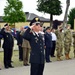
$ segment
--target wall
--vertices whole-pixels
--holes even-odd
[[[24,22],[20,23],[15,23],[15,28],[19,29],[21,26],[25,26],[29,25],[30,22]],[[51,23],[46,22],[42,25],[46,27],[51,25],[49,24]],[[0,23],[0,28],[1,28],[7,23]]]

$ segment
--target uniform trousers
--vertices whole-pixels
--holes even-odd
[[[19,47],[19,59],[22,60],[23,60],[23,49],[20,45]]]
[[[26,64],[28,64],[29,58],[29,53],[30,49],[28,48],[23,47],[23,62],[24,66]]]
[[[30,71],[31,71],[30,75],[43,75],[44,65],[44,64],[32,63],[31,62],[31,66]]]
[[[47,47],[46,46],[45,53],[46,62],[50,62],[50,60],[51,48]]]
[[[52,45],[51,52],[51,56],[54,56],[56,44],[56,41],[52,41]]]
[[[5,67],[10,66],[11,66],[11,62],[12,54],[12,49],[14,48],[4,48],[4,65]]]

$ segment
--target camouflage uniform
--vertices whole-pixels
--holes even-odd
[[[57,56],[57,60],[61,60],[60,57],[62,56],[63,44],[63,37],[62,33],[63,35],[62,31],[58,30],[57,29],[55,33],[57,37],[56,46]]]
[[[69,29],[67,29],[64,34],[64,48],[66,59],[70,59],[69,56],[70,49],[71,47],[72,37],[71,30]]]
[[[74,58],[75,56],[75,32],[73,35],[73,42],[74,54]]]

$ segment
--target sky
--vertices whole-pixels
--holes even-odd
[[[22,1],[23,5],[23,10],[24,12],[28,12],[33,13],[41,17],[50,18],[50,15],[48,14],[41,13],[36,10],[37,8],[37,0],[19,0]],[[54,21],[55,19],[59,20],[63,20],[64,18],[65,11],[66,7],[66,0],[60,0],[61,2],[62,9],[63,13],[61,15],[57,16],[53,16]],[[4,15],[4,8],[6,5],[6,0],[0,0],[0,16]],[[69,11],[73,8],[75,7],[75,5],[74,0],[70,0],[70,2]],[[68,12],[68,13],[69,13],[69,12]]]

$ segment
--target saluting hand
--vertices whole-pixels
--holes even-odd
[[[32,25],[31,27],[30,25],[30,29],[34,29],[32,28],[36,25]]]

